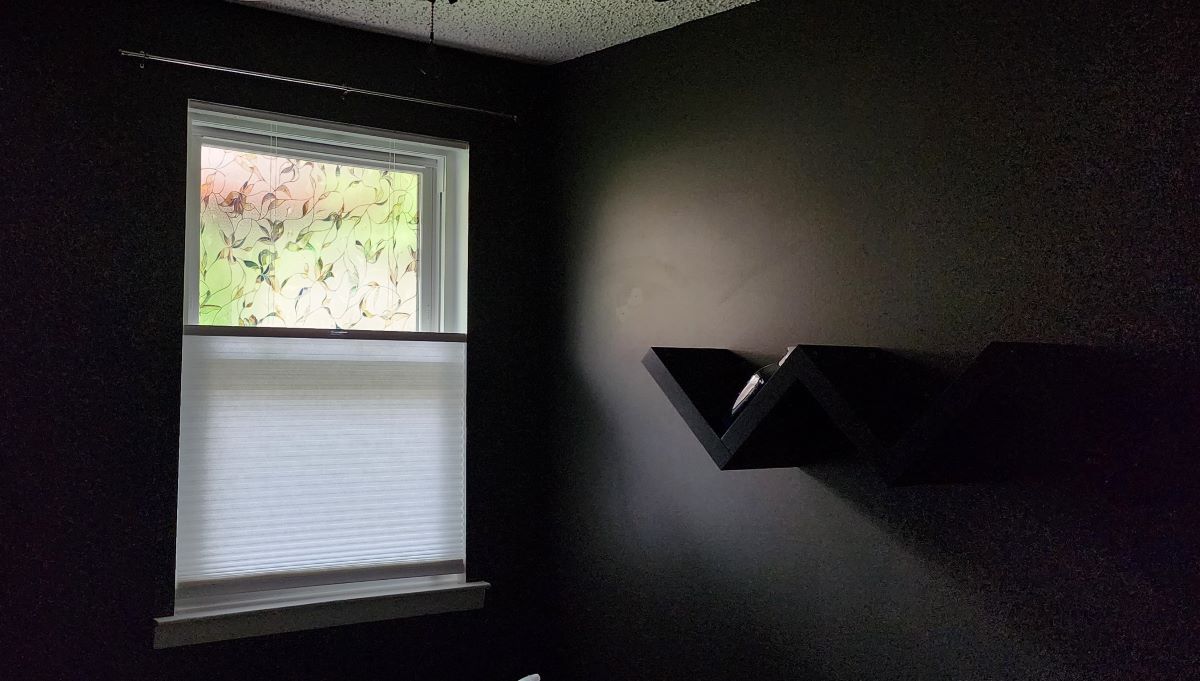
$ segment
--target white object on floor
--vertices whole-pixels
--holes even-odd
[[[517,681],[541,681],[541,678],[539,674],[534,674],[524,677]]]

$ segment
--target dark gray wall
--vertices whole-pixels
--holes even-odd
[[[417,74],[426,46],[215,0],[207,2],[8,3],[1,7],[6,35],[0,67],[0,188],[6,280],[14,293],[4,299],[11,327],[5,344],[3,468],[3,539],[6,575],[1,674],[11,679],[516,679],[539,668],[544,630],[538,610],[540,451],[539,339],[524,332],[540,319],[536,307],[513,303],[540,296],[542,224],[527,213],[533,129],[481,116],[150,63],[145,68],[116,54],[122,48],[524,113],[536,108],[535,68],[442,50],[443,75],[436,83]],[[467,141],[471,144],[471,220],[468,514],[469,575],[493,583],[482,610],[156,651],[151,649],[152,617],[171,614],[179,395],[185,177],[186,102],[189,98]]]
[[[1135,8],[1117,12],[1013,6],[910,8],[904,3],[764,1],[555,67],[562,89],[556,171],[562,182],[560,220],[564,234],[561,427],[556,452],[557,601],[565,641],[563,679],[796,679],[1187,678],[1197,667],[1195,499],[1189,494],[1154,500],[1113,487],[1067,496],[1054,481],[886,489],[854,465],[719,473],[639,363],[650,345],[727,347],[775,356],[796,342],[881,346],[937,356],[971,355],[993,340],[1034,340],[1156,347],[1189,345],[1199,331],[1195,202],[1196,20],[1182,8]]]

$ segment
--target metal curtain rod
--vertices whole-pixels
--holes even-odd
[[[180,59],[120,49],[118,54],[146,61],[154,61],[263,79],[321,88],[348,93],[353,93],[414,103],[461,111],[476,113],[506,119],[514,122],[518,120],[517,115],[463,105],[442,102],[318,81],[297,78]]]

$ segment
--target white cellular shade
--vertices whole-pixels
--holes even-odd
[[[176,577],[177,589],[244,591],[285,586],[462,572],[465,553],[465,343],[459,342],[184,335],[183,347]]]

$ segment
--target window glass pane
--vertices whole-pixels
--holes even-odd
[[[199,300],[199,325],[256,326],[417,331],[421,174],[306,160],[203,145],[201,150]]]

